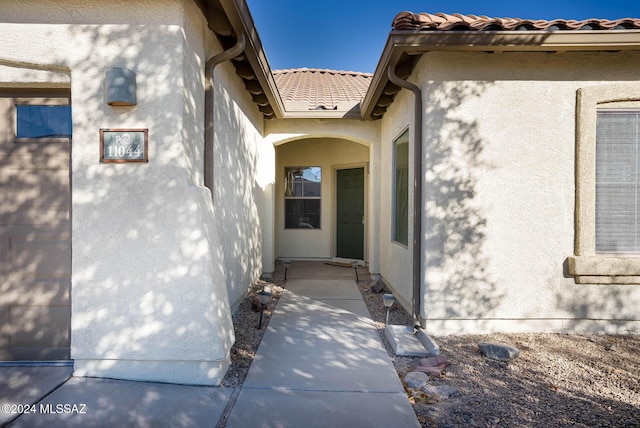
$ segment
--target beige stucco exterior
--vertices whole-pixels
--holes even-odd
[[[264,269],[273,271],[273,222],[269,208],[273,182],[274,148],[262,139],[262,118],[231,67],[226,63],[216,69],[216,109],[215,158],[216,185],[212,193],[203,186],[204,64],[208,58],[220,50],[195,2],[182,0],[136,1],[31,2],[28,9],[18,1],[3,1],[0,10],[4,23],[0,28],[0,63],[3,71],[0,84],[5,87],[71,87],[73,110],[72,195],[72,353],[76,375],[201,384],[218,384],[229,365],[229,350],[234,339],[230,305],[236,303]],[[99,159],[99,132],[100,128],[149,128],[149,162],[145,164],[100,164]],[[104,73],[111,66],[130,68],[137,74],[137,105],[133,107],[110,107],[104,101]]]
[[[260,275],[274,272],[276,258],[329,260],[336,257],[336,171],[348,168],[365,168],[365,260],[374,278],[380,277],[408,310],[412,304],[412,222],[409,218],[409,245],[392,241],[393,171],[393,141],[408,128],[411,160],[416,125],[422,128],[423,176],[420,284],[420,313],[429,334],[582,330],[614,332],[639,331],[640,290],[637,259],[598,257],[592,249],[593,109],[609,102],[638,103],[640,52],[426,52],[420,58],[408,80],[422,89],[423,123],[414,123],[413,94],[403,89],[397,94],[381,120],[330,118],[285,118],[284,111],[267,121],[232,65],[221,63],[214,72],[213,189],[204,186],[204,137],[205,63],[222,49],[194,0],[34,1],[26,9],[19,0],[5,0],[0,5],[0,88],[69,88],[73,107],[72,176],[72,299],[71,352],[77,375],[198,384],[219,384],[226,370],[234,337],[231,314]],[[288,166],[322,166],[322,209],[320,230],[284,229],[284,168]],[[105,128],[144,128],[149,130],[149,163],[134,164],[99,163],[99,130]],[[137,73],[137,106],[115,107],[106,104],[104,75],[110,67],[125,67]],[[271,92],[260,100],[278,98]],[[408,212],[414,212],[410,194]],[[409,184],[415,179],[410,167]]]
[[[632,257],[596,254],[596,221],[594,216],[596,201],[595,195],[596,171],[596,119],[598,110],[615,109],[632,109],[636,110],[640,108],[640,87],[634,82],[618,82],[581,88],[578,92],[576,111],[577,124],[576,131],[576,228],[575,257],[569,258],[569,272],[576,277],[578,283],[619,284],[640,284],[640,260]]]
[[[367,186],[369,154],[368,147],[351,141],[336,139],[304,139],[278,146],[276,152],[276,227],[278,237],[277,256],[284,259],[329,259],[335,257],[336,253],[335,248],[335,214],[336,208],[335,199],[336,185],[335,178],[336,170],[351,168],[365,168],[365,203],[368,199],[367,195],[369,186]],[[321,193],[321,224],[320,229],[286,229],[284,218],[284,175],[285,167],[299,167],[321,167],[322,172]],[[365,225],[367,220],[367,211],[365,208]],[[365,233],[365,249],[367,242],[367,237]]]
[[[567,261],[574,253],[574,230],[576,147],[576,98],[581,88],[602,84],[602,76],[623,82],[636,79],[640,56],[633,52],[612,55],[607,53],[505,53],[501,54],[434,52],[423,56],[409,80],[422,87],[424,108],[423,141],[424,159],[423,278],[422,315],[426,320],[427,331],[434,334],[504,331],[547,331],[601,329],[618,332],[638,329],[638,319],[631,302],[640,302],[640,290],[629,286],[577,284],[568,272]],[[394,268],[399,263],[410,264],[410,251],[389,241],[382,232],[381,244],[381,273],[407,301],[411,298],[410,271]],[[382,127],[382,152],[391,153],[391,142],[408,125],[412,130],[411,95],[403,91],[384,117]],[[390,218],[390,189],[382,184],[382,219]],[[391,161],[383,155],[383,177],[390,172]],[[390,230],[383,219],[382,230]]]
[[[380,178],[378,166],[380,162],[379,150],[380,132],[379,122],[366,122],[361,120],[343,119],[286,119],[284,120],[270,120],[265,123],[265,140],[276,147],[276,168],[274,204],[276,219],[274,226],[276,233],[276,258],[285,259],[332,259],[336,257],[335,244],[335,170],[344,168],[365,167],[365,245],[364,258],[374,276],[379,272],[378,240],[379,236],[379,207],[378,190]],[[284,207],[283,175],[285,166],[323,166],[322,199],[322,230],[285,230],[283,213]]]

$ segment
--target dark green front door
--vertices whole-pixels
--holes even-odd
[[[364,259],[364,227],[363,223],[364,215],[364,168],[355,168],[351,169],[337,170],[337,257],[356,259]]]

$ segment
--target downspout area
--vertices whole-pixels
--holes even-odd
[[[206,62],[205,69],[205,130],[204,153],[204,185],[211,190],[212,201],[214,197],[213,193],[214,167],[213,163],[214,121],[214,71],[217,65],[232,59],[242,54],[245,48],[245,37],[243,33],[240,33],[237,40],[236,44],[227,50],[213,56]]]
[[[388,76],[390,81],[399,87],[407,89],[413,92],[415,104],[414,107],[414,122],[413,145],[414,149],[413,166],[414,171],[413,190],[413,226],[412,249],[412,279],[413,283],[412,308],[412,318],[414,328],[419,329],[423,327],[420,314],[421,278],[422,228],[422,183],[423,179],[422,162],[422,123],[423,119],[422,106],[422,96],[420,88],[416,85],[400,78],[395,72],[395,64],[388,65]]]

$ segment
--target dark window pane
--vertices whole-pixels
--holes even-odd
[[[303,196],[308,197],[319,197],[321,196],[320,192],[321,188],[321,186],[319,182],[305,182],[304,185],[304,192]]]
[[[285,228],[295,228],[316,229],[320,228],[320,199],[285,199]]]
[[[298,182],[294,182],[293,185],[293,193],[289,196],[303,196],[303,190],[302,183]]]
[[[408,246],[408,199],[409,195],[408,188],[408,174],[409,170],[408,166],[409,160],[408,130],[395,141],[394,148],[394,200],[393,213],[394,219],[393,240]]]
[[[17,121],[16,138],[24,138],[71,137],[72,132],[71,117],[71,106],[53,106],[31,105],[18,105],[16,108]]]

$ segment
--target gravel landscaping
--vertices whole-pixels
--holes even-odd
[[[449,365],[442,370],[440,375],[421,374],[406,376],[420,366],[420,358],[395,356],[383,333],[386,310],[382,303],[382,295],[370,292],[372,281],[359,281],[358,285],[385,346],[404,385],[422,427],[453,427],[468,426],[491,427],[613,427],[640,428],[640,336],[544,334],[501,334],[434,337]],[[256,294],[268,283],[256,284],[233,316],[236,342],[231,351],[232,364],[223,381],[224,387],[238,387],[242,385],[261,339],[283,289],[283,281],[271,281],[272,297],[265,309],[262,329],[258,330],[259,313],[251,307]],[[520,350],[520,355],[509,363],[484,357],[478,346],[478,342],[494,342],[507,344]],[[395,303],[390,313],[390,324],[406,325],[410,324],[410,316]],[[412,389],[404,379],[411,380],[419,379]]]

